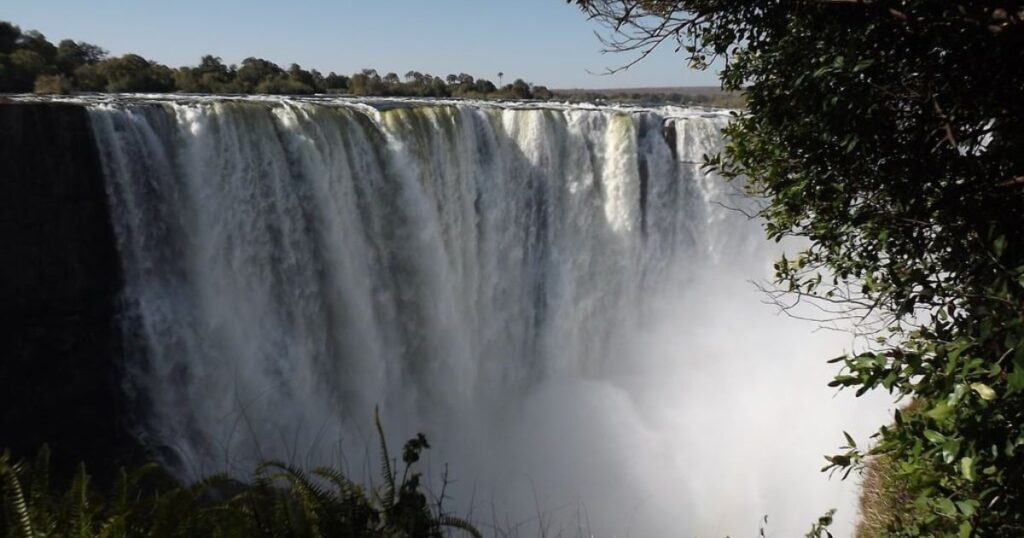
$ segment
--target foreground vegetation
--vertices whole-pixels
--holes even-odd
[[[664,41],[679,45],[698,69],[721,60],[723,87],[745,93],[748,109],[728,128],[729,144],[723,155],[710,157],[708,164],[729,178],[745,178],[750,192],[764,201],[760,212],[772,240],[793,236],[809,239],[810,247],[792,259],[779,259],[773,296],[785,309],[798,303],[818,308],[823,322],[849,326],[860,336],[858,350],[832,360],[843,368],[832,384],[857,391],[885,390],[913,404],[917,412],[894,412],[894,423],[879,430],[868,448],[848,436],[843,453],[829,457],[825,470],[845,476],[871,462],[868,482],[884,501],[870,526],[862,526],[862,536],[1024,536],[1024,233],[1024,7],[1024,3],[933,0],[896,0],[827,2],[731,0],[569,0],[610,27],[604,39],[609,49],[633,52],[638,60]]]
[[[402,459],[405,466],[401,473],[391,459],[378,420],[377,428],[381,441],[381,487],[371,490],[350,480],[335,468],[318,468],[309,473],[275,460],[258,465],[251,481],[244,484],[224,475],[212,476],[190,486],[181,486],[154,464],[129,471],[121,470],[109,490],[97,489],[83,464],[65,489],[54,488],[51,482],[49,452],[45,447],[33,461],[13,461],[8,453],[0,454],[0,487],[4,509],[0,516],[0,536],[11,538],[65,537],[70,538],[203,537],[271,538],[300,537],[394,537],[441,538],[443,528],[454,529],[476,537],[482,536],[472,524],[443,512],[444,492],[432,508],[420,484],[421,474],[411,471],[424,449],[430,448],[422,434],[404,444]]]

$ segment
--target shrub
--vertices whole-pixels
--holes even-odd
[[[83,464],[64,491],[53,489],[50,480],[49,450],[44,447],[34,461],[13,461],[9,453],[0,454],[0,477],[4,510],[0,518],[3,535],[13,538],[35,538],[39,536],[63,536],[81,538],[175,537],[179,536],[256,537],[409,537],[440,538],[442,527],[459,529],[476,538],[482,535],[470,522],[442,513],[433,514],[420,487],[420,474],[410,470],[429,445],[421,433],[404,445],[402,479],[399,483],[378,420],[376,424],[380,440],[382,486],[374,491],[352,481],[335,468],[320,468],[307,472],[279,461],[265,461],[256,468],[250,483],[244,484],[224,475],[214,475],[190,485],[180,485],[157,465],[147,465],[130,471],[121,469],[110,491],[99,491]]]
[[[54,94],[65,95],[70,93],[72,88],[71,81],[62,75],[40,75],[35,81],[33,91],[37,94]]]

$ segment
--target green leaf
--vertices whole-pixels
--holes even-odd
[[[955,504],[948,498],[943,497],[935,500],[935,506],[939,512],[943,515],[948,516],[954,516],[957,512]]]
[[[970,481],[975,481],[974,459],[970,457],[963,457],[960,462],[961,472],[966,479]]]
[[[986,385],[982,383],[972,383],[970,386],[974,391],[978,393],[980,397],[984,400],[989,401],[996,399],[997,395],[993,389]]]
[[[956,504],[962,514],[963,514],[967,517],[972,517],[977,509],[978,502],[974,500],[968,500],[966,501],[960,501],[956,502]]]
[[[927,439],[933,443],[937,444],[941,444],[945,442],[945,437],[940,433],[936,431],[928,429],[924,431],[924,435]]]
[[[947,406],[951,407],[956,406],[960,402],[967,391],[966,385],[962,384],[957,384],[947,400]]]
[[[943,459],[947,464],[951,464],[959,453],[960,447],[960,440],[950,440],[943,443],[942,448]]]
[[[872,60],[862,60],[857,63],[853,68],[853,72],[856,73],[863,71],[869,67],[874,63]]]
[[[993,244],[993,248],[996,258],[1000,258],[1005,250],[1006,244],[1006,238],[1003,236],[999,236],[994,240]]]
[[[1024,368],[1019,365],[1016,365],[1007,375],[1008,393],[1015,393],[1024,390]]]
[[[943,421],[950,416],[952,409],[948,403],[944,401],[940,401],[938,404],[926,413],[927,416],[938,422]]]

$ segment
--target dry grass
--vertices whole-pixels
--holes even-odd
[[[914,500],[900,479],[898,465],[885,455],[872,457],[867,466],[861,487],[860,506],[860,517],[855,534],[856,538],[877,538],[883,536],[897,522]]]
[[[899,465],[886,454],[871,457],[866,466],[861,487],[861,493],[859,501],[860,517],[855,533],[855,538],[878,538],[886,535],[886,531],[894,526],[906,514],[914,502],[914,498],[907,488],[905,481],[901,479]],[[925,406],[914,400],[899,411],[905,416],[921,412]]]

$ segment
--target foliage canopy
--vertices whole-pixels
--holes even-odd
[[[708,163],[729,178],[744,178],[750,192],[764,201],[760,212],[770,238],[797,236],[809,239],[811,245],[794,260],[782,258],[775,266],[780,301],[812,302],[831,318],[852,321],[862,338],[858,350],[835,360],[844,367],[832,384],[865,392],[878,387],[912,400],[925,411],[906,415],[896,412],[894,425],[880,429],[870,454],[884,455],[907,488],[907,501],[885,531],[890,536],[1024,536],[1024,233],[1024,2],[921,0],[693,0],[569,0],[610,29],[603,39],[608,49],[635,52],[637,61],[664,42],[677,46],[695,67],[720,66],[723,88],[744,92],[748,108],[728,127],[728,149]],[[849,438],[845,453],[829,457],[828,469],[849,472],[869,455]]]

